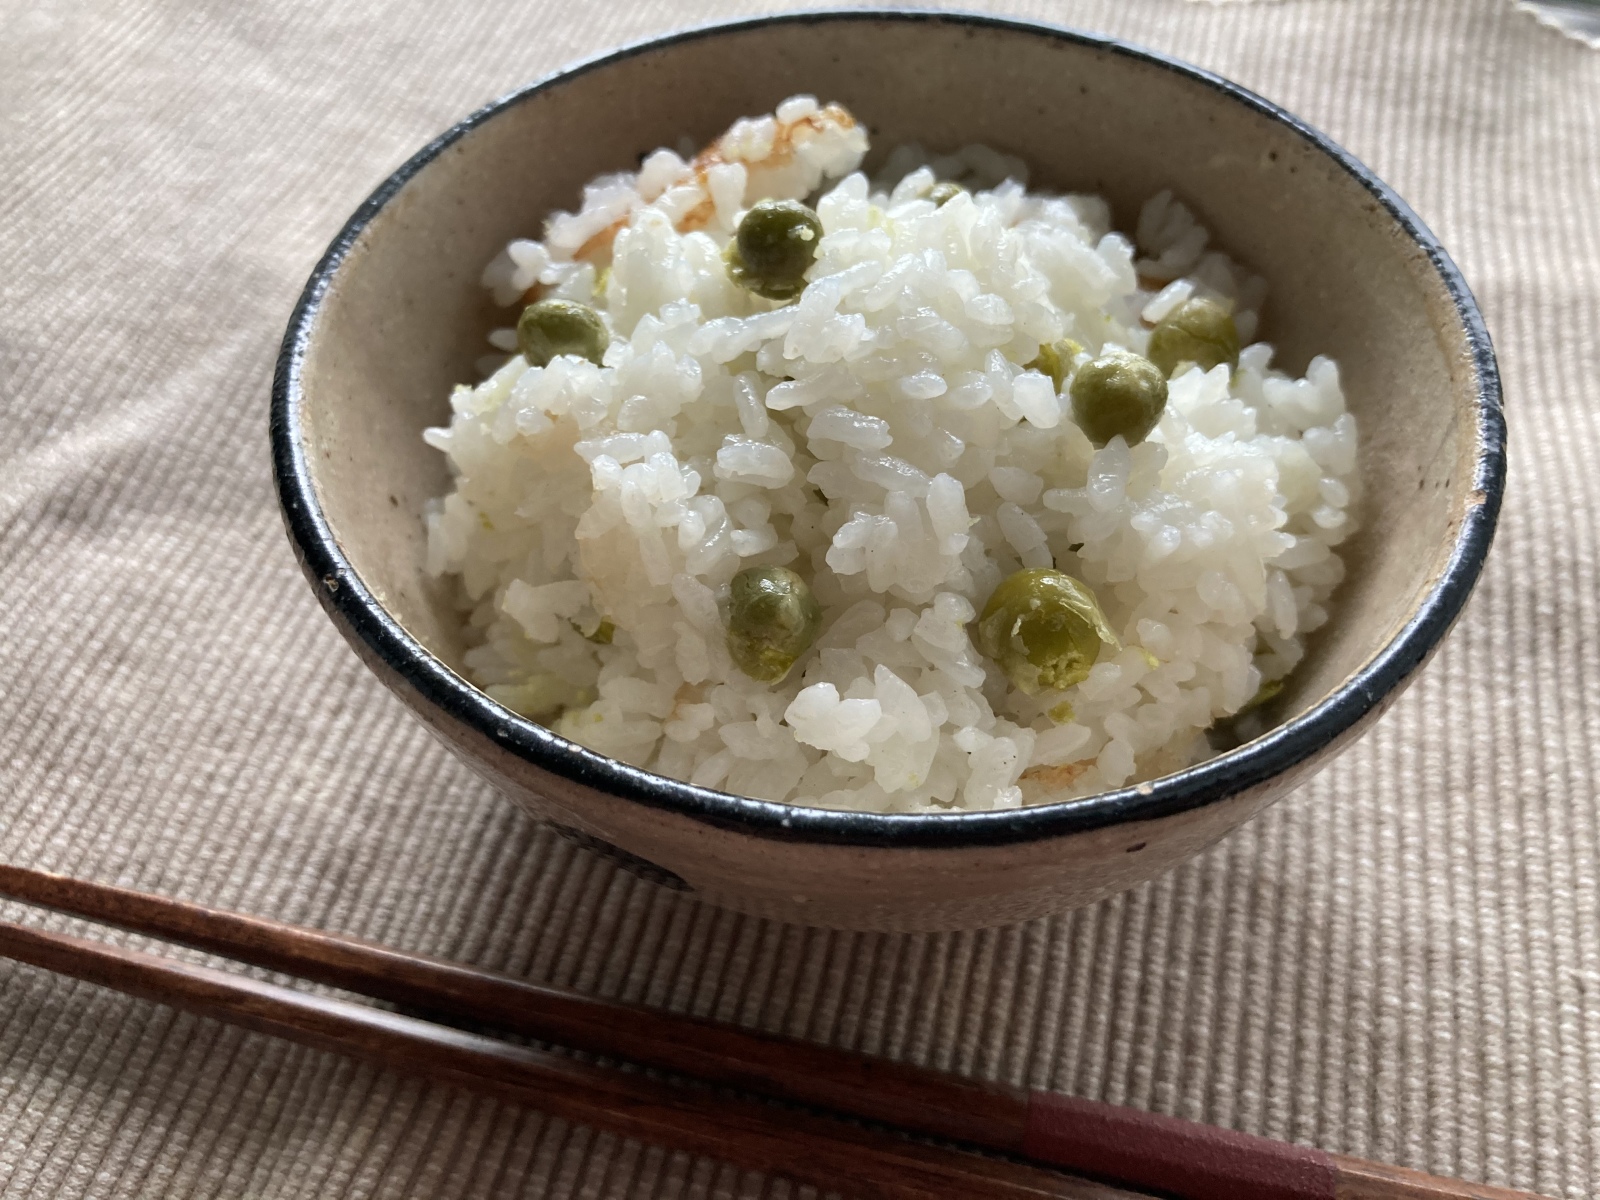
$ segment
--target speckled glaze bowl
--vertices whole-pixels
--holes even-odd
[[[668,36],[588,61],[487,106],[424,147],[362,204],[316,267],[288,327],[273,387],[272,437],[277,484],[289,533],[318,599],[363,659],[448,745],[514,801],[656,881],[753,914],[855,929],[941,929],[1001,924],[1091,902],[1169,869],[1282,796],[1362,732],[1423,664],[1462,608],[1488,550],[1503,486],[1504,429],[1494,355],[1475,302],[1450,259],[1405,203],[1360,163],[1288,113],[1228,82],[1167,58],[1083,33],[992,18],[931,13],[841,12],[755,19]],[[1039,187],[1104,194],[1126,229],[1149,194],[1172,186],[1226,249],[1269,280],[1262,335],[1295,372],[1317,351],[1335,356],[1362,435],[1366,498],[1333,615],[1275,707],[1276,726],[1242,747],[1169,777],[1093,797],[999,813],[899,817],[801,809],[692,787],[597,755],[499,706],[458,674],[463,648],[458,624],[424,569],[423,503],[447,489],[446,461],[421,441],[423,427],[446,422],[450,386],[469,378],[495,316],[477,280],[483,266],[511,237],[536,235],[547,212],[575,204],[581,184],[687,135],[704,144],[732,121],[801,91],[843,103],[871,128],[876,154],[912,138],[941,149],[981,141],[1025,158]]]

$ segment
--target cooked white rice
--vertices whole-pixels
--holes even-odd
[[[1179,374],[1157,429],[1132,450],[1119,437],[1096,451],[1047,376],[1022,367],[1052,340],[1145,350],[1148,325],[1195,292],[1233,301],[1242,342],[1253,338],[1265,286],[1208,245],[1208,234],[1169,192],[1146,203],[1133,241],[1112,229],[1102,199],[1027,192],[1024,164],[978,146],[932,161],[914,146],[891,155],[880,190],[858,172],[866,135],[843,111],[799,96],[768,117],[744,121],[693,161],[659,150],[636,173],[596,180],[577,214],[557,214],[540,241],[514,241],[484,274],[501,304],[554,295],[595,305],[612,330],[603,368],[571,356],[532,368],[519,355],[488,361],[484,383],[454,391],[450,426],[425,434],[451,461],[455,487],[427,513],[430,572],[455,579],[469,639],[465,670],[495,700],[611,757],[707,787],[810,806],[896,812],[991,810],[1092,793],[1170,772],[1207,754],[1204,732],[1294,669],[1344,571],[1334,548],[1353,530],[1358,440],[1333,361],[1316,357],[1299,380],[1271,368],[1272,347],[1248,343],[1237,366]],[[1056,565],[1091,585],[1124,646],[1066,692],[1030,698],[974,649],[972,621],[997,583],[1020,567]],[[821,639],[780,685],[754,682],[729,661],[723,612],[733,574],[754,564],[787,564],[809,579],[825,615]],[[721,254],[745,208],[762,197],[805,198],[838,178],[814,203],[825,231],[803,294],[783,305],[730,283]],[[958,179],[972,190],[938,207],[924,197],[936,179]],[[603,617],[616,628],[610,646],[585,640]],[[512,352],[516,332],[498,330],[490,341]]]

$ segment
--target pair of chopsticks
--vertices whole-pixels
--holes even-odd
[[[540,1051],[408,1016],[64,934],[0,921],[1,956],[310,1046],[529,1106],[572,1122],[857,1197],[891,1200],[966,1197],[1000,1200],[1125,1200],[1154,1193],[1183,1200],[1530,1200],[1529,1194],[1452,1180],[1055,1093],[975,1080],[792,1039],[593,997],[307,928],[23,868],[0,865],[0,896],[131,930],[347,991],[688,1077],[681,1083]]]

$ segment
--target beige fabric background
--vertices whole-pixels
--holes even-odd
[[[273,353],[302,281],[346,214],[417,145],[484,101],[576,57],[697,19],[752,10],[746,1],[272,4],[4,1],[0,19],[0,857],[330,927],[548,980],[1392,1161],[1574,1198],[1600,1193],[1600,914],[1597,910],[1600,639],[1596,565],[1600,488],[1600,56],[1497,1],[1322,0],[1213,7],[1166,0],[1007,0],[1012,11],[1121,35],[1224,72],[1302,114],[1379,170],[1443,237],[1479,295],[1502,357],[1512,428],[1512,481],[1496,550],[1468,614],[1426,676],[1364,741],[1289,801],[1173,875],[1096,908],[1025,926],[948,937],[838,935],[738,918],[631,879],[523,817],[450,759],[364,671],[311,600],[280,529],[268,469],[266,410]],[[689,1197],[761,1188],[714,1164],[674,1157],[0,962],[0,1197]]]

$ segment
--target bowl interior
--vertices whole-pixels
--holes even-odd
[[[503,323],[479,286],[481,268],[510,238],[538,236],[547,213],[575,206],[582,183],[601,173],[630,168],[657,145],[704,144],[740,115],[764,112],[799,91],[842,102],[870,127],[876,156],[909,139],[940,150],[978,141],[1020,156],[1032,166],[1032,186],[1104,194],[1125,231],[1148,196],[1168,186],[1196,211],[1219,245],[1269,281],[1261,336],[1277,345],[1278,363],[1297,373],[1316,352],[1335,356],[1362,435],[1362,532],[1344,547],[1348,573],[1335,612],[1275,707],[1280,721],[1314,706],[1381,650],[1411,617],[1448,562],[1470,495],[1479,440],[1470,407],[1478,385],[1473,350],[1448,287],[1425,250],[1361,180],[1294,126],[1195,76],[1103,43],[951,18],[855,15],[783,20],[682,37],[572,72],[473,121],[394,189],[349,247],[317,310],[300,368],[302,440],[321,510],[353,569],[390,615],[428,651],[455,668],[463,649],[455,617],[425,573],[421,506],[448,486],[444,457],[421,442],[422,428],[446,421],[451,386],[470,379],[487,329]]]

